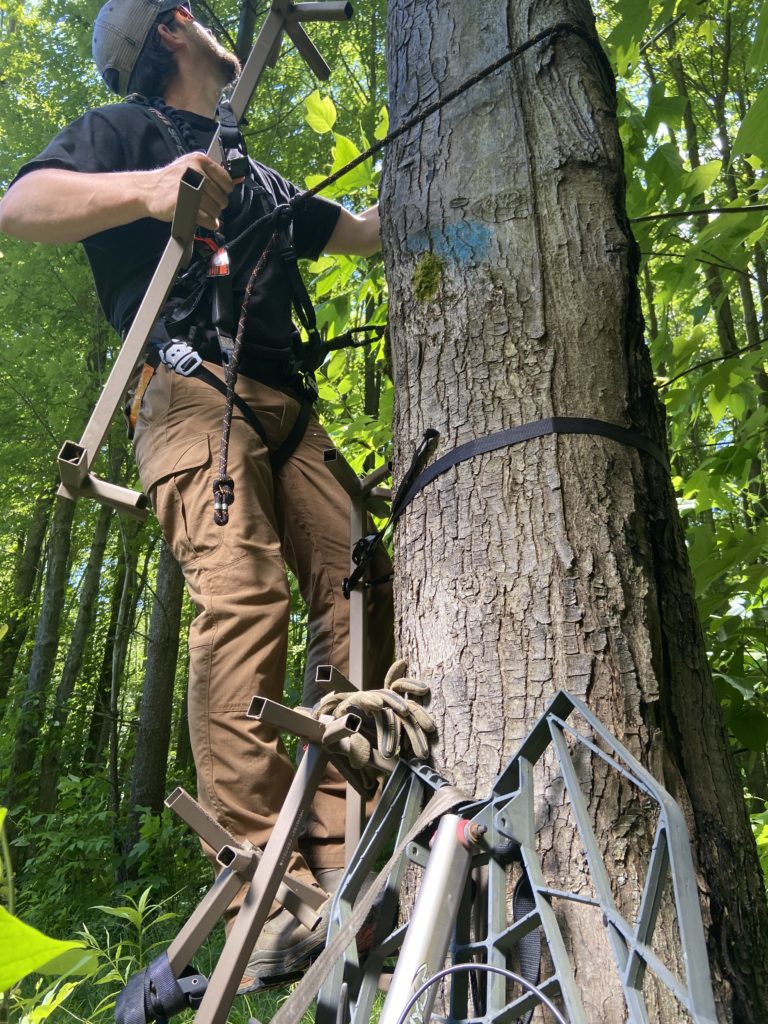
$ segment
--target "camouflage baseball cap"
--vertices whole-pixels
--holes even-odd
[[[101,9],[95,21],[92,44],[93,57],[101,75],[108,87],[122,97],[128,93],[130,78],[152,26],[160,15],[181,6],[189,8],[189,3],[184,0],[108,0]]]

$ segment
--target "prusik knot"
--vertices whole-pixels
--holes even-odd
[[[275,207],[271,214],[271,218],[276,230],[284,230],[288,228],[294,219],[295,213],[293,208],[290,204],[286,203]]]
[[[214,521],[216,525],[222,526],[227,524],[228,520],[228,506],[234,502],[234,482],[231,477],[225,476],[214,480],[213,484],[214,502]]]

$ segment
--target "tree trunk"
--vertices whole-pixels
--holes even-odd
[[[97,600],[102,568],[112,515],[112,509],[102,505],[97,518],[88,561],[83,577],[78,612],[61,677],[58,685],[49,725],[43,745],[38,803],[38,810],[51,813],[56,807],[56,792],[61,762],[61,754],[69,711],[69,703],[82,663],[83,655],[92,630],[97,608]]]
[[[257,7],[256,0],[246,0],[241,6],[236,40],[235,51],[239,59],[244,62],[247,58],[253,45],[257,15]]]
[[[96,685],[81,768],[88,774],[100,763],[107,736],[106,726],[111,686],[111,673],[112,657],[118,628],[120,605],[127,569],[125,553],[121,545],[110,600],[110,614],[101,666]],[[135,562],[138,553],[134,551],[131,555]]]
[[[751,832],[708,670],[682,533],[669,477],[651,457],[598,436],[557,435],[473,458],[437,479],[415,499],[397,528],[395,546],[400,648],[412,671],[433,684],[433,708],[441,724],[436,764],[470,793],[485,797],[492,781],[558,688],[581,697],[687,809],[699,874],[714,986],[723,1020],[744,1021],[768,1018],[768,916]],[[616,128],[614,80],[602,51],[572,34],[538,45],[388,148],[382,201],[394,369],[396,465],[405,466],[425,426],[440,430],[439,454],[490,432],[553,415],[592,417],[632,428],[664,445],[663,413],[654,393],[635,280],[638,257],[625,214],[622,156]],[[455,0],[391,0],[389,27],[391,117],[394,126],[530,36],[559,22],[575,22],[594,32],[592,13],[581,0],[519,1],[467,5]],[[601,780],[594,785],[590,811],[621,901],[633,901],[652,840],[654,824],[623,801],[624,791]],[[609,981],[611,966],[595,948],[595,919],[567,920],[588,1020],[619,1022],[627,1017]],[[578,841],[552,787],[540,811],[550,822],[544,866],[574,892],[587,883]],[[650,993],[652,1021],[689,1019],[663,996]],[[660,923],[662,945],[673,950],[675,925],[668,914]]]
[[[174,745],[175,755],[175,770],[178,775],[183,776],[193,770],[194,763],[189,732],[188,707],[188,692],[185,686],[183,694],[175,729],[176,740]],[[184,660],[185,664],[184,674],[186,678],[188,670],[188,655]],[[184,635],[188,632],[184,629]]]
[[[108,742],[108,774],[110,799],[110,807],[116,818],[121,805],[120,756],[120,730],[121,726],[120,701],[126,674],[126,665],[131,634],[134,628],[139,597],[146,583],[149,562],[153,545],[145,554],[145,560],[141,578],[137,578],[138,555],[141,547],[140,526],[134,521],[121,521],[122,544],[125,558],[126,572],[120,597],[114,646],[111,652],[111,665],[108,714],[105,724]]]
[[[710,264],[704,264],[703,272],[715,319],[720,345],[724,355],[732,354],[738,346],[736,338],[733,313],[729,295],[718,269]],[[666,33],[672,52],[669,57],[668,64],[674,80],[678,95],[686,100],[683,116],[685,131],[687,156],[692,169],[699,167],[701,163],[697,126],[694,118],[689,95],[687,78],[680,57],[674,50],[677,38],[675,29],[672,25]],[[691,207],[703,206],[706,198],[702,195],[690,198]],[[704,216],[696,219],[698,230],[702,230],[706,225],[708,219]]]
[[[16,732],[6,794],[7,805],[12,811],[25,802],[36,788],[31,777],[38,750],[38,742],[44,720],[46,697],[54,668],[59,641],[59,629],[68,580],[68,567],[75,503],[65,498],[57,498],[48,543],[45,587],[27,684],[20,711]]]
[[[4,715],[6,698],[18,657],[28,633],[32,599],[40,566],[40,557],[48,527],[54,494],[52,489],[39,498],[35,504],[17,562],[14,578],[14,609],[9,618],[7,631],[0,640],[0,719]]]
[[[180,624],[183,593],[183,575],[165,542],[161,546],[154,601],[150,624],[148,647],[132,776],[126,854],[139,838],[140,808],[148,808],[155,814],[161,813],[166,789],[166,772],[170,739],[175,674],[179,645]]]

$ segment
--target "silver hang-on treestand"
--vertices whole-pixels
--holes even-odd
[[[486,800],[470,799],[423,763],[383,757],[373,745],[369,766],[389,778],[333,900],[327,946],[273,1018],[273,1024],[297,1024],[316,998],[315,1024],[369,1024],[377,991],[386,991],[380,1024],[424,1024],[431,1019],[439,980],[447,979],[442,1020],[452,1024],[526,1024],[536,1006],[558,1024],[592,1024],[585,1009],[584,981],[575,976],[567,945],[568,914],[585,913],[594,921],[595,946],[607,971],[612,957],[615,996],[623,1000],[628,1023],[648,1024],[647,983],[653,980],[659,999],[675,1000],[695,1024],[717,1024],[692,856],[683,813],[675,801],[580,701],[561,690],[496,780]],[[195,1024],[225,1024],[243,971],[275,897],[311,929],[318,907],[316,894],[283,873],[326,763],[331,759],[353,783],[356,775],[343,761],[353,735],[366,727],[358,715],[323,720],[255,697],[247,714],[303,739],[307,748],[265,851],[239,845],[180,789],[166,801],[216,852],[223,870],[168,950],[130,981],[118,999],[117,1024],[149,1024],[193,1007]],[[587,793],[592,789],[595,773],[611,774],[654,824],[654,837],[640,893],[622,893],[612,882],[598,844]],[[540,852],[542,831],[566,820],[583,853],[582,881],[575,892],[553,878]],[[243,883],[251,883],[209,982],[189,966],[193,957]],[[675,917],[682,977],[678,977],[653,945],[661,909]],[[424,870],[410,919],[398,921],[399,893],[409,863]],[[374,882],[370,874],[394,845],[394,851]],[[543,776],[557,800],[544,796]]]

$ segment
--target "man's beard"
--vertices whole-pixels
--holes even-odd
[[[239,77],[241,70],[240,62],[236,56],[224,48],[211,34],[200,28],[196,34],[202,54],[212,62],[210,66],[219,79],[222,89],[235,81]]]

